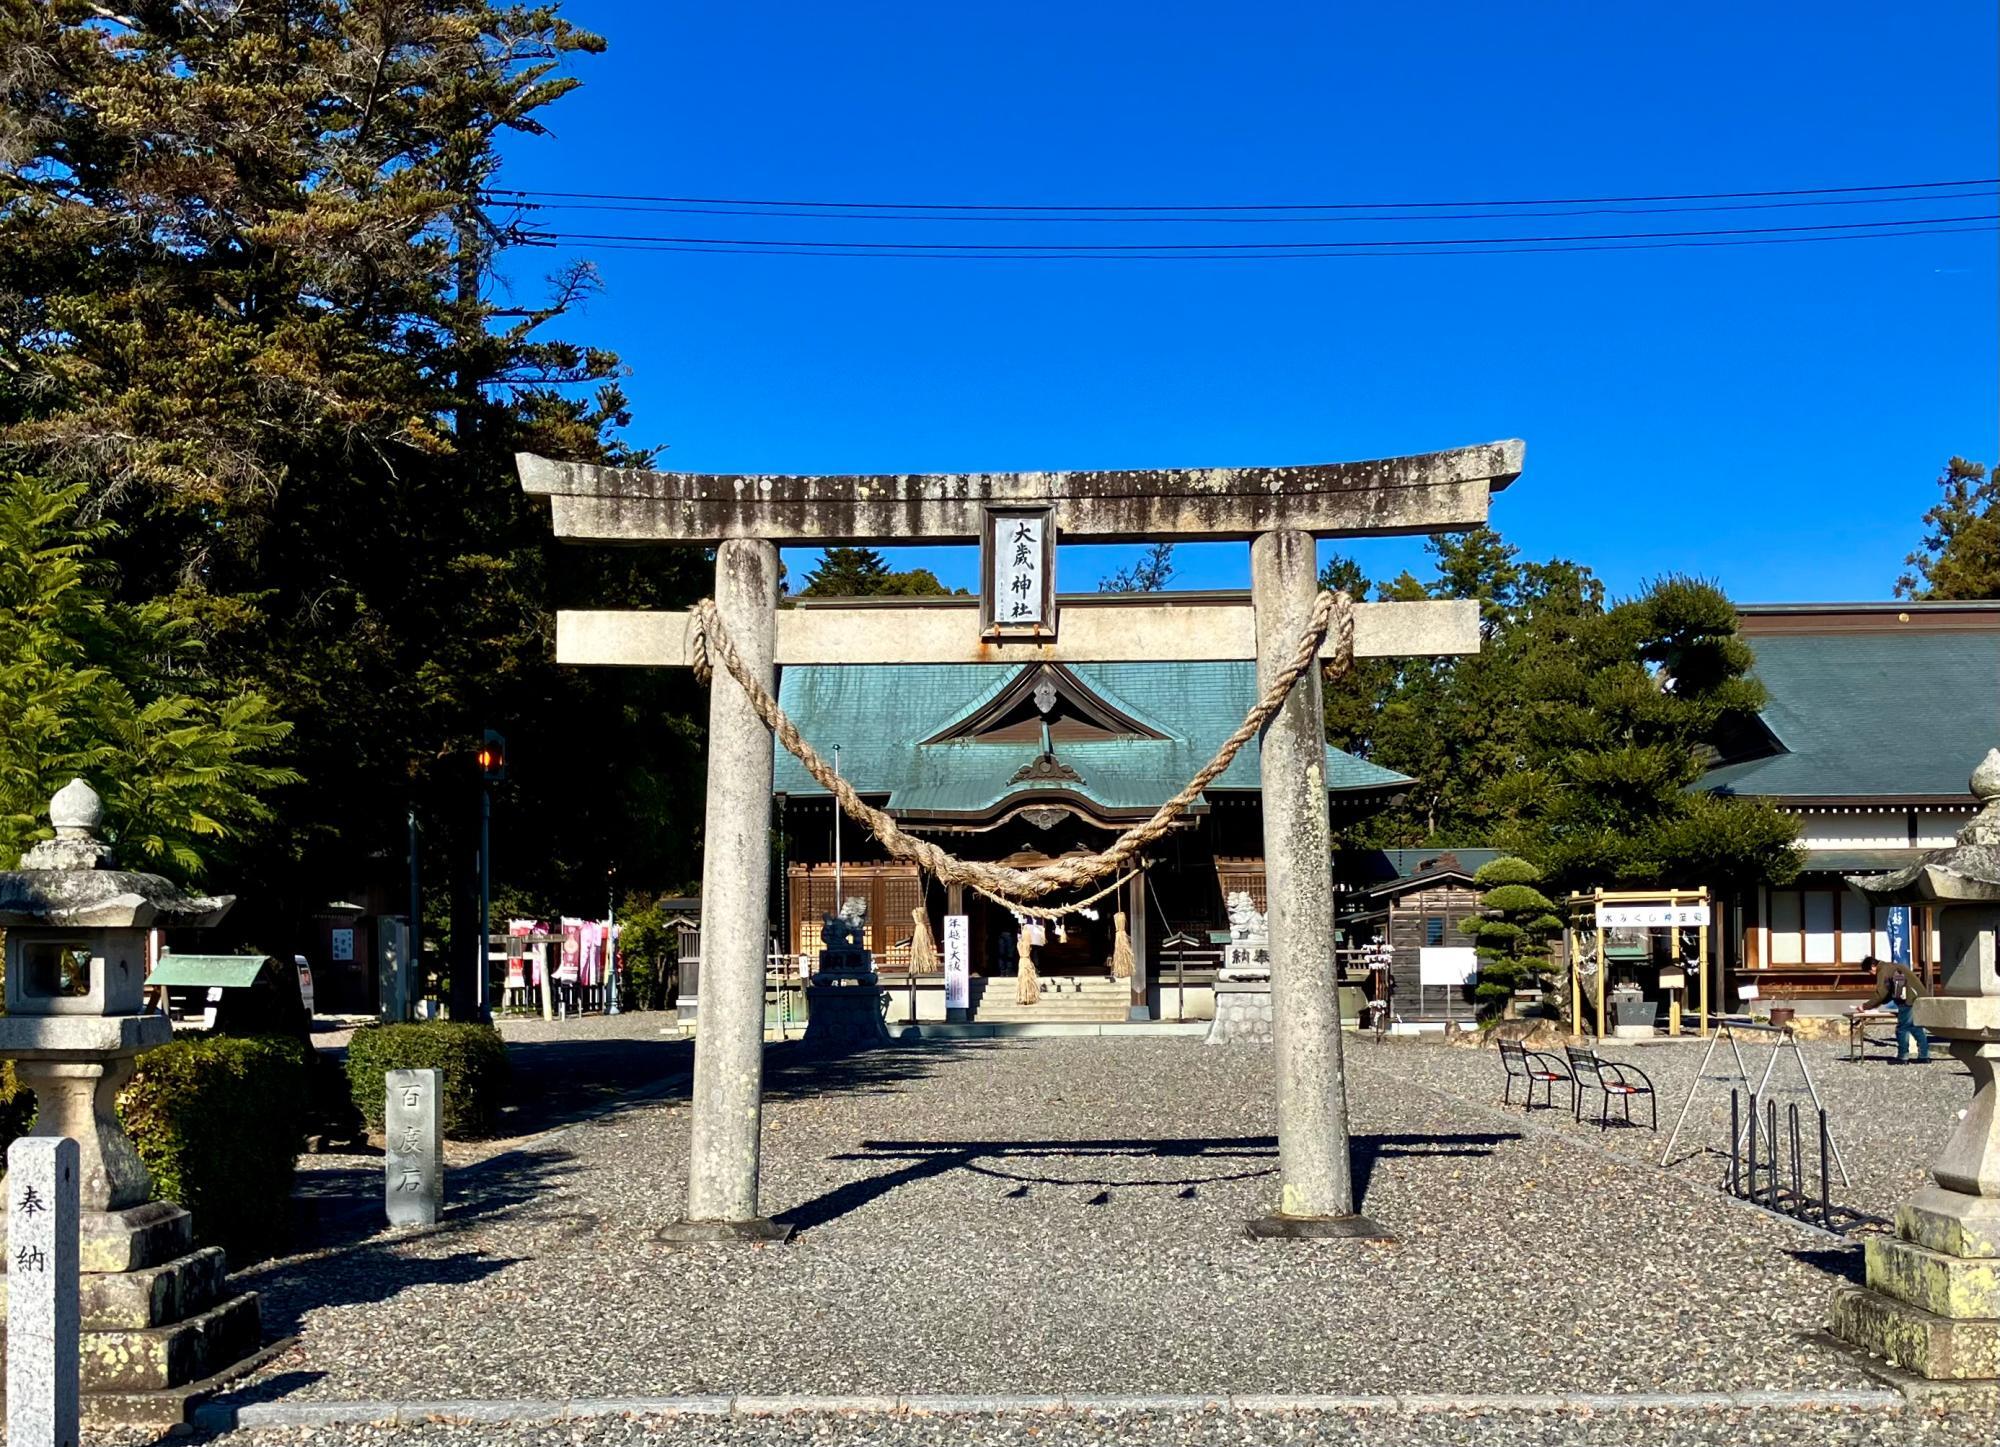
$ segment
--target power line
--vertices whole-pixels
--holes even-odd
[[[1883,192],[1916,192],[2000,184],[2000,177],[1835,187],[1554,198],[1400,202],[1391,201],[1186,204],[1025,204],[790,200],[503,188],[488,188],[490,195],[598,201],[647,202],[696,206],[790,207],[836,211],[850,210],[1073,213],[1082,212],[1153,213],[1160,212],[1389,211],[1540,206],[1578,206],[1693,201],[1729,201],[1816,196],[1839,196]]]
[[[1845,241],[1875,241],[1917,236],[2000,233],[2000,225],[1963,225],[1836,235],[1742,237],[1731,239],[1568,245],[1526,245],[1507,248],[1247,252],[1192,252],[1131,254],[1045,251],[992,252],[923,250],[911,251],[842,249],[840,243],[824,244],[835,249],[805,249],[755,241],[694,244],[636,241],[579,242],[552,235],[539,244],[567,249],[606,251],[670,252],[724,256],[747,255],[964,261],[1223,261],[1246,262],[1281,260],[1430,257],[1435,256],[1493,256],[1728,247],[1821,244]]]
[[[1346,224],[1385,221],[1422,222],[1501,219],[1481,212],[1431,212],[1419,215],[1380,214],[1280,215],[951,214],[947,212],[841,211],[750,209],[753,205],[629,204],[610,202],[513,200],[508,197],[529,193],[500,192],[485,197],[489,204],[531,211],[606,212],[649,215],[706,215],[850,221],[982,222],[1046,224],[1305,225],[1320,223]],[[1829,199],[1730,203],[1693,206],[1598,206],[1567,210],[1511,211],[1506,218],[1560,218],[1599,215],[1655,215],[1805,209],[1984,199],[2000,193],[1989,189],[1919,197],[1903,195],[1848,196]]]
[[[555,231],[529,234],[526,239],[539,241],[634,242],[696,246],[764,245],[811,250],[892,251],[904,253],[957,252],[1003,253],[1022,252],[1073,254],[1183,252],[1256,252],[1272,254],[1327,252],[1371,247],[1412,248],[1495,248],[1547,243],[1616,242],[1880,230],[2000,220],[2000,212],[1871,222],[1849,222],[1777,227],[1716,228],[1697,230],[1436,238],[1382,238],[1348,241],[1266,242],[1095,243],[925,242],[825,241],[789,238],[715,237]]]

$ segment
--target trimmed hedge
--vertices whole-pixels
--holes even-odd
[[[16,1075],[14,1061],[0,1061],[0,1161],[8,1147],[31,1128],[36,1111],[36,1102],[33,1092],[22,1086]]]
[[[290,1202],[297,1156],[303,1147],[312,1086],[314,1048],[294,1036],[182,1036],[140,1057],[138,1073],[119,1097],[119,1116],[151,1175],[155,1197],[176,1202],[191,1212],[198,1245],[222,1245],[235,1265],[267,1255],[286,1244],[290,1223]]]
[[[442,1073],[441,1128],[448,1137],[465,1139],[491,1135],[497,1124],[500,1103],[509,1079],[509,1064],[502,1036],[490,1025],[437,1021],[368,1026],[355,1031],[348,1046],[347,1071],[352,1100],[375,1130],[383,1127],[385,1072],[398,1069],[439,1069]]]

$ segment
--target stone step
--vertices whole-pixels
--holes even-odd
[[[1833,1336],[1882,1357],[1891,1365],[1933,1381],[1974,1381],[2000,1377],[2000,1318],[1952,1320],[1868,1288],[1848,1286],[1836,1292],[1828,1324]]]
[[[124,1273],[83,1272],[79,1277],[80,1323],[83,1331],[139,1329],[169,1325],[205,1311],[220,1295],[226,1271],[224,1252],[211,1246],[159,1265]],[[5,1274],[0,1272],[0,1315],[4,1315],[7,1284]]]
[[[2000,1318],[2000,1258],[1967,1258],[1950,1256],[1907,1241],[1873,1235],[1864,1240],[1866,1282],[1871,1287],[1898,1300],[1948,1319]]]
[[[246,1292],[226,1300],[200,1314],[175,1324],[141,1329],[85,1330],[80,1333],[81,1378],[84,1391],[160,1391],[199,1380],[256,1351],[261,1343],[261,1316],[258,1296]]]

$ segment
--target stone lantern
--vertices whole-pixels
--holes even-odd
[[[1866,1286],[1845,1288],[1834,1301],[1830,1327],[1836,1335],[1924,1378],[1962,1381],[2000,1378],[2000,1092],[1996,1092],[1996,1065],[2000,1065],[2000,748],[1980,761],[1970,780],[1979,809],[1951,847],[1885,877],[1852,877],[1848,882],[1877,905],[1924,905],[1935,911],[1943,971],[1940,993],[1916,1001],[1913,1018],[1969,1070],[1975,1088],[1971,1105],[1931,1167],[1933,1182],[1897,1207],[1894,1235],[1866,1241]]]
[[[234,898],[192,898],[163,876],[117,869],[110,848],[95,837],[104,809],[94,790],[75,779],[50,801],[55,837],[29,848],[16,871],[0,872],[0,929],[5,935],[5,1016],[0,1018],[0,1058],[14,1060],[17,1077],[36,1094],[37,1113],[32,1136],[66,1136],[79,1144],[81,1371],[86,1411],[95,1419],[158,1415],[179,1389],[223,1370],[258,1348],[261,1328],[256,1296],[226,1294],[220,1249],[193,1250],[191,1216],[179,1205],[151,1199],[151,1179],[117,1117],[116,1097],[135,1072],[138,1055],[168,1041],[172,1029],[164,1014],[143,1012],[149,933],[159,927],[212,927],[228,912]]]

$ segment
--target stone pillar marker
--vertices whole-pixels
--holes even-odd
[[[1386,1236],[1379,1226],[1354,1213],[1334,943],[1330,824],[1325,776],[1326,746],[1322,695],[1317,667],[1299,677],[1261,739],[1265,872],[1271,946],[1271,1000],[1280,1163],[1280,1199],[1277,1212],[1250,1224],[1253,1236]],[[1283,667],[1309,617],[1319,590],[1314,536],[1305,531],[1278,531],[1260,534],[1251,546],[1252,592],[1256,611],[1259,690]]]
[[[2000,749],[1993,749],[1976,767],[1969,783],[1980,808],[1949,848],[1886,876],[1850,876],[1848,882],[1876,905],[1923,904],[1932,908],[1941,942],[1942,983],[1938,993],[1915,1001],[1914,1022],[1931,1033],[1967,1071],[1973,1082],[1972,1102],[1932,1164],[1932,1183],[1902,1202],[1896,1210],[1894,1237],[1872,1236],[1865,1241],[1866,1286],[1842,1288],[1832,1304],[1832,1334],[1929,1380],[2000,1381],[2000,1081],[1995,1081],[2000,1062]]]
[[[394,1227],[424,1227],[436,1224],[441,1210],[444,1185],[441,1120],[442,1072],[434,1068],[385,1071],[385,1204],[388,1223]]]
[[[79,1149],[67,1138],[27,1137],[16,1140],[7,1152],[7,1269],[6,1441],[9,1447],[77,1447],[79,1436]]]
[[[686,1217],[662,1229],[662,1240],[786,1239],[791,1231],[762,1217],[758,1208],[764,1008],[771,856],[769,836],[774,742],[739,683],[719,667],[711,681],[703,868],[702,960],[692,1104],[693,1117]],[[715,602],[745,664],[766,688],[774,687],[773,645],[778,582],[778,551],[768,540],[731,538],[717,544]]]

